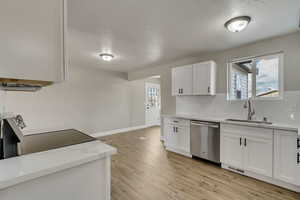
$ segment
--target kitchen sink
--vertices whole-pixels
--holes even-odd
[[[271,122],[265,121],[261,121],[249,120],[235,119],[226,119],[226,121],[239,122],[249,123],[260,124],[267,124],[271,125],[273,123]]]

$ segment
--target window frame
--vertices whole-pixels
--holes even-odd
[[[266,58],[270,58],[274,57],[279,58],[279,63],[278,67],[279,67],[278,71],[279,75],[278,79],[279,83],[279,95],[276,97],[257,97],[256,94],[256,68],[253,64],[252,71],[252,95],[251,99],[256,100],[262,101],[267,100],[267,101],[274,100],[282,100],[284,96],[284,69],[283,71],[284,63],[284,53],[282,52],[278,52],[276,53],[265,54],[263,55],[257,56],[247,57],[236,59],[233,60],[227,63],[227,100],[230,101],[244,101],[247,99],[232,99],[231,97],[232,83],[232,64],[234,63],[241,62],[245,62],[250,60],[254,63],[256,63],[256,60]]]

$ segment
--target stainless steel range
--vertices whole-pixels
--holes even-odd
[[[92,137],[74,129],[60,130],[58,131],[46,132],[38,134],[28,135],[23,135],[21,128],[26,126],[22,118],[17,116],[18,117],[2,119],[0,125],[0,159],[4,159],[22,155],[44,151],[87,142],[95,141],[96,139]]]
[[[25,136],[20,144],[20,154],[22,155],[49,150],[63,147],[82,143],[89,142],[96,140],[96,139],[77,130],[73,129],[66,129],[68,130],[63,130],[43,133],[30,135]]]

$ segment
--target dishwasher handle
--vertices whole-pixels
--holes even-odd
[[[193,121],[192,120],[191,125],[198,126],[203,126],[211,128],[217,128],[215,129],[219,128],[219,125],[217,124],[215,124],[207,122],[197,122]]]

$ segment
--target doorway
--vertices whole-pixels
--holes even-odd
[[[161,90],[160,85],[159,83],[147,82],[146,80],[145,85],[145,124],[148,126],[159,126],[161,122],[161,117],[160,119],[161,111]]]

